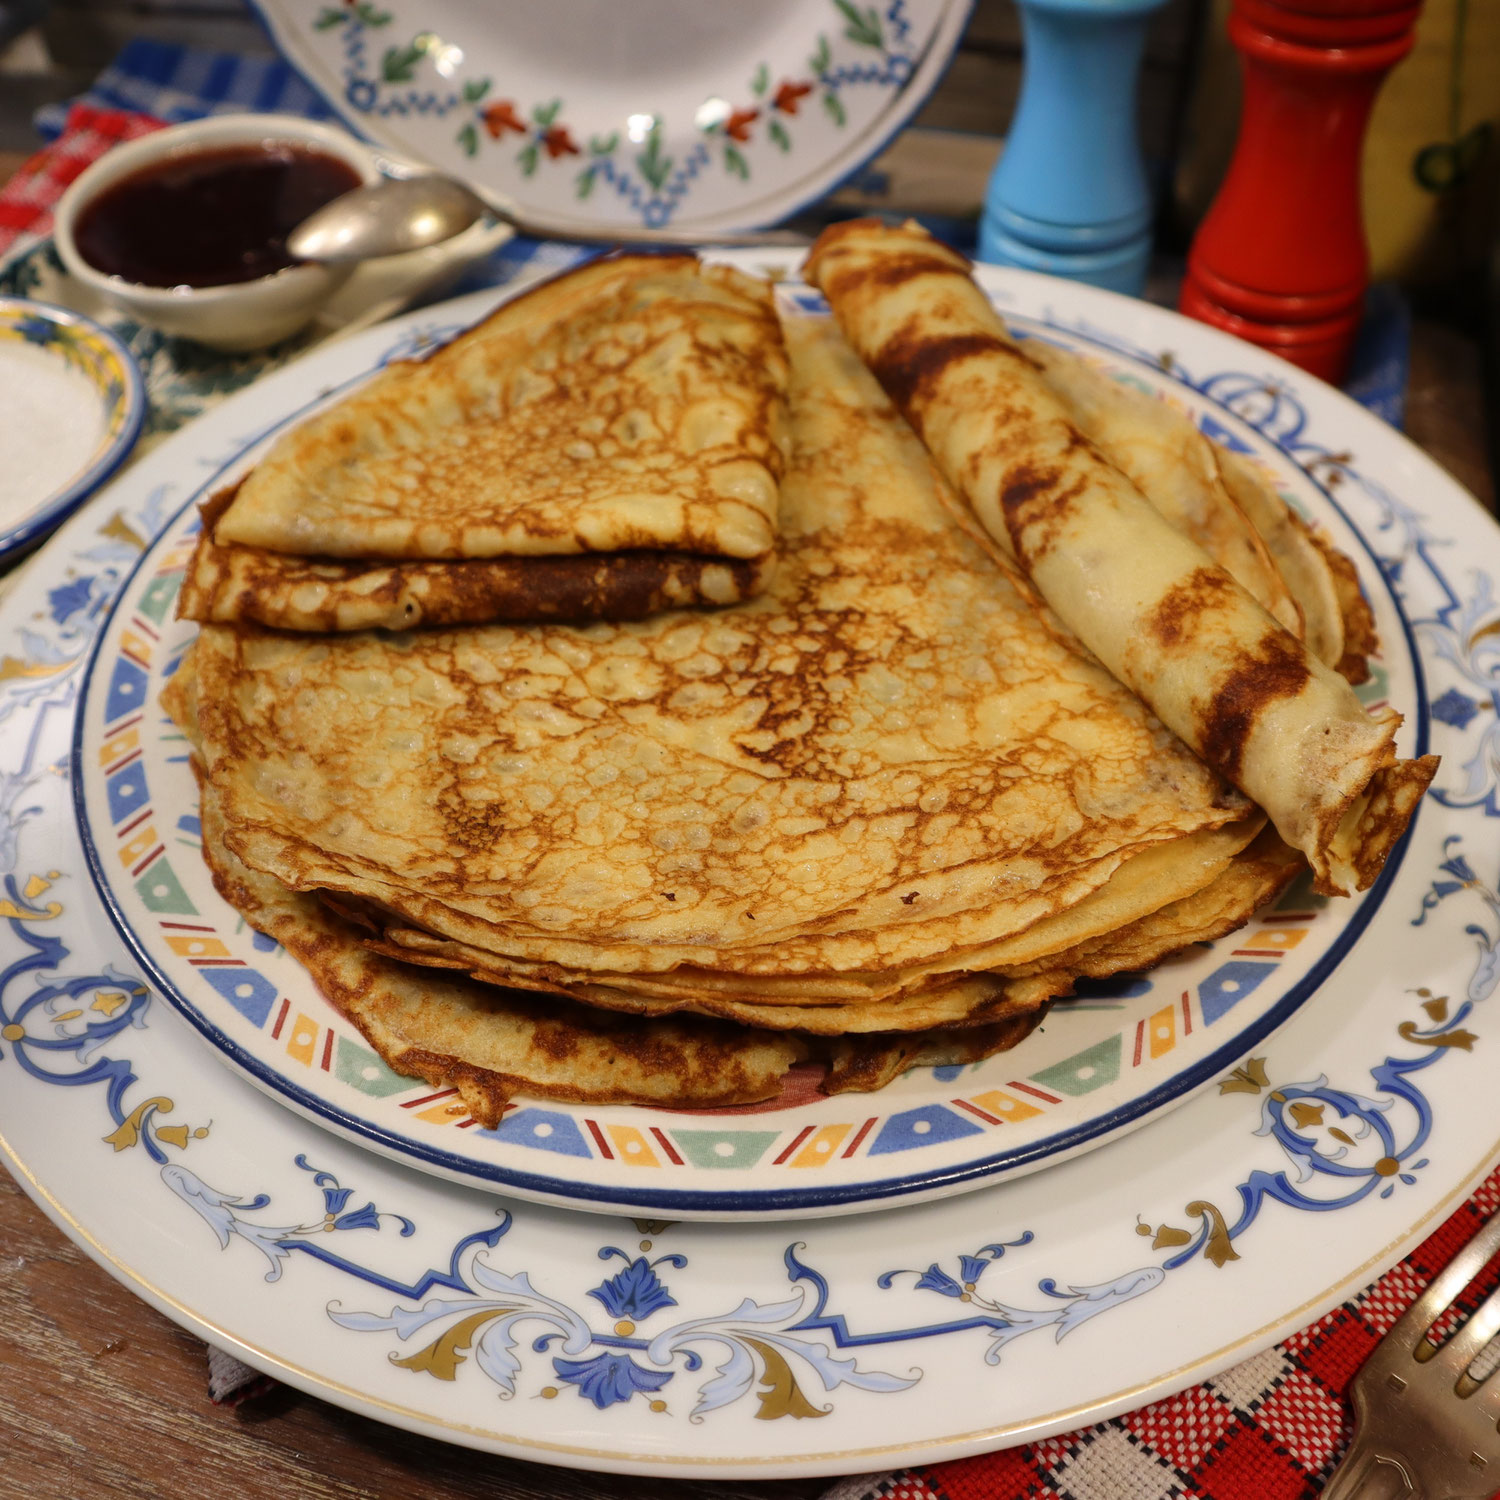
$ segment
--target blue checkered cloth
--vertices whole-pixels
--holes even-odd
[[[335,119],[334,111],[283,59],[248,57],[205,51],[140,38],[129,43],[96,79],[80,100],[96,107],[147,113],[172,124],[213,114],[246,112],[287,113],[320,120]],[[33,119],[38,130],[49,142],[61,134],[72,100],[43,107]]]
[[[139,38],[129,43],[79,98],[47,106],[33,117],[37,129],[49,142],[61,134],[71,104],[80,101],[97,107],[146,113],[173,124],[214,114],[249,112],[284,113],[320,120],[337,120],[336,114],[285,60],[211,52]],[[466,270],[461,282],[443,295],[454,295],[508,282],[522,271],[566,269],[595,253],[583,247],[518,236]]]

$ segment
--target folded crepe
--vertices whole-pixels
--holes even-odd
[[[1436,770],[1436,757],[1400,762],[1392,744],[1401,717],[1391,709],[1369,716],[1338,672],[1311,652],[1227,566],[1172,524],[1075,421],[1045,379],[1042,364],[1012,339],[962,258],[912,223],[898,229],[863,219],[833,226],[816,242],[804,274],[826,294],[839,324],[993,541],[1017,564],[1067,628],[1206,762],[1264,809],[1285,841],[1307,857],[1318,890],[1332,895],[1369,887]]]
[[[664,608],[736,602],[762,591],[774,566],[778,493],[787,439],[785,353],[769,284],[686,256],[608,256],[533,289],[423,360],[395,362],[360,390],[285,434],[247,477],[209,503],[178,606],[185,618],[313,631],[552,619],[635,619]]]

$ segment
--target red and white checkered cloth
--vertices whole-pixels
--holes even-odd
[[[1361,1294],[1282,1343],[1206,1382],[1109,1422],[994,1454],[916,1469],[840,1481],[823,1500],[1304,1500],[1319,1493],[1348,1444],[1353,1426],[1346,1393],[1357,1370],[1404,1310],[1500,1206],[1500,1173],[1497,1168],[1468,1202],[1412,1253]],[[1500,1265],[1492,1265],[1436,1329],[1442,1335],[1500,1281]]]
[[[163,122],[149,115],[102,109],[83,103],[72,105],[63,135],[30,158],[0,190],[0,259],[50,233],[53,207],[73,180],[112,146],[162,128]]]

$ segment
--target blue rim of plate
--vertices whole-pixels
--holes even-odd
[[[91,465],[9,531],[0,532],[0,566],[10,562],[15,555],[28,549],[70,516],[88,496],[113,475],[129,456],[140,436],[149,409],[144,377],[130,350],[116,334],[91,318],[56,305],[10,295],[0,295],[0,319],[15,309],[58,326],[79,329],[108,349],[120,366],[124,414],[117,431]]]
[[[1285,1022],[1321,987],[1372,922],[1401,866],[1427,802],[1424,797],[1374,883],[1321,958],[1265,1013],[1196,1063],[1104,1114],[1026,1145],[945,1168],[854,1184],[802,1190],[634,1190],[616,1185],[584,1183],[458,1156],[351,1114],[306,1089],[249,1054],[188,998],[162,968],[117,903],[89,822],[82,777],[75,770],[70,781],[75,821],[92,883],[113,926],[153,986],[217,1052],[269,1094],[348,1139],[470,1186],[486,1185],[533,1195],[558,1206],[600,1211],[684,1212],[733,1220],[754,1214],[809,1213],[820,1209],[875,1210],[888,1202],[983,1186],[987,1180],[1050,1157],[1071,1154],[1146,1121],[1162,1106],[1184,1098],[1229,1068]],[[177,508],[132,567],[101,620],[80,680],[71,746],[73,767],[84,765],[86,713],[101,653],[116,617],[160,538],[241,459],[238,453],[227,460]],[[1398,596],[1367,539],[1323,482],[1308,476],[1372,561],[1401,628],[1413,674],[1416,756],[1426,755],[1431,741],[1426,679],[1416,638]],[[1070,329],[1062,331],[1117,358],[1131,358],[1118,348]],[[333,390],[320,391],[312,403],[320,405],[342,388],[368,378],[365,370]],[[255,436],[258,442],[303,414],[300,407]],[[1182,384],[1234,418],[1236,414],[1168,371],[1152,370]],[[1045,325],[1045,320],[1026,316],[1021,321]]]
[[[797,194],[783,212],[773,220],[738,226],[747,230],[780,223],[827,197],[859,175],[908,123],[934,93],[952,67],[961,40],[977,0],[952,0],[954,25],[952,44],[927,86],[902,95],[889,117],[870,133],[868,150],[853,160],[846,171],[834,180]],[[304,70],[284,46],[276,23],[271,17],[263,0],[246,0],[250,10],[280,58],[303,83],[333,110],[339,122],[359,139],[378,147],[384,143],[360,123],[341,95],[326,90]],[[704,245],[713,244],[713,230],[705,231]]]

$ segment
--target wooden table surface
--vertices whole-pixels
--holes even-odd
[[[205,1348],[97,1268],[47,1220],[6,1174],[0,1172],[0,1422],[6,1437],[0,1452],[0,1500],[193,1500],[225,1494],[259,1500],[359,1500],[412,1495],[427,1500],[751,1500],[809,1500],[827,1488],[826,1480],[745,1483],[644,1480],[573,1472],[474,1453],[389,1428],[282,1387],[237,1409],[215,1407],[208,1398]],[[1477,346],[1452,330],[1419,321],[1414,329],[1407,432],[1493,510],[1496,494],[1486,459]],[[0,157],[0,182],[14,164]]]

